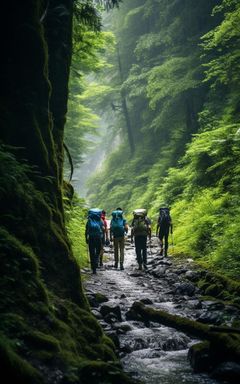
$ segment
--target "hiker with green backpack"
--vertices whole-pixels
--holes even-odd
[[[147,210],[145,209],[137,209],[133,211],[133,220],[131,226],[131,243],[133,243],[133,239],[134,237],[135,244],[135,248],[137,257],[137,261],[139,266],[138,270],[142,270],[142,265],[146,270],[147,268],[147,238],[148,236],[150,241],[151,239],[151,230],[150,221],[148,217],[147,216]]]
[[[119,252],[120,254],[120,270],[124,270],[124,251],[125,239],[125,235],[128,231],[128,225],[126,220],[123,216],[123,211],[121,208],[117,208],[116,210],[112,212],[112,218],[110,224],[110,239],[111,243],[113,240],[114,248],[114,259],[115,263],[113,267],[118,268],[119,256]]]

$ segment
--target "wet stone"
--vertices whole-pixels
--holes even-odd
[[[108,305],[105,304],[101,306],[100,311],[103,317],[106,318],[107,315],[112,314],[113,314],[118,321],[122,321],[121,311],[120,306]]]
[[[152,265],[154,263],[154,259],[149,260],[148,258],[148,265]]]
[[[226,304],[225,309],[227,312],[227,313],[236,315],[240,315],[240,311],[239,308],[236,307],[232,305],[227,305]]]
[[[142,319],[140,315],[133,310],[131,309],[125,313],[125,316],[126,320],[137,320],[141,321]]]
[[[92,308],[92,312],[98,320],[104,331],[113,341],[125,371],[138,378],[145,384],[218,384],[215,380],[206,375],[202,376],[198,373],[193,373],[193,369],[187,359],[188,348],[194,341],[184,334],[175,330],[151,321],[144,322],[139,314],[130,309],[134,302],[140,301],[145,305],[149,305],[153,308],[163,310],[170,314],[181,316],[196,320],[201,319],[202,322],[210,325],[231,324],[234,318],[239,318],[239,311],[237,306],[226,306],[215,300],[199,300],[199,289],[193,284],[202,273],[193,271],[192,261],[176,265],[175,261],[159,254],[158,238],[156,241],[157,247],[148,247],[148,271],[138,271],[138,267],[134,247],[129,245],[125,249],[124,272],[113,268],[113,252],[105,257],[110,259],[104,262],[104,269],[100,271],[93,277],[89,272],[89,279],[85,279],[83,283],[87,294],[95,304]],[[109,301],[99,304],[96,298],[98,292],[104,295]],[[204,357],[198,361],[200,371],[204,368]]]
[[[191,283],[185,282],[183,283],[176,283],[175,288],[175,294],[185,295],[192,296],[195,292],[195,286]]]
[[[111,324],[118,322],[119,320],[115,314],[113,313],[108,313],[108,314],[104,316],[104,321]]]
[[[185,274],[185,277],[190,280],[194,282],[198,281],[201,277],[201,276],[200,272],[190,271],[192,270],[187,270]]]
[[[160,264],[162,264],[170,266],[172,265],[172,263],[169,259],[165,258],[162,260],[161,260]]]
[[[105,331],[103,332],[112,331],[112,327],[104,321],[103,320],[99,320],[99,324],[101,325],[104,330]]]
[[[188,354],[187,356],[192,368],[193,368],[194,372],[205,372],[209,371],[210,367],[210,357],[209,344],[205,342],[200,342],[202,343],[196,343],[192,345],[189,349]]]
[[[102,319],[103,317],[100,312],[96,310],[92,310],[91,313],[98,319]]]
[[[202,307],[204,308],[208,308],[212,310],[218,309],[222,309],[224,308],[224,304],[220,302],[214,301],[201,301]]]
[[[240,364],[233,362],[229,361],[231,362],[225,362],[216,367],[212,373],[211,372],[211,377],[221,380],[221,381],[226,380],[231,383],[234,384],[240,383]]]
[[[178,269],[174,272],[178,275],[185,274],[187,272],[187,268],[180,268]]]
[[[153,304],[153,301],[150,299],[148,298],[144,298],[139,301],[142,302],[144,304]]]
[[[176,350],[186,349],[190,341],[190,338],[183,334],[175,333],[167,339],[162,345],[162,349],[165,351],[169,351]]]
[[[117,335],[116,331],[115,331],[109,330],[111,331],[107,331],[105,332],[108,337],[112,340],[117,349],[120,349],[120,344],[118,335]]]
[[[153,276],[158,277],[163,277],[167,268],[168,267],[162,266],[155,268],[152,272]]]
[[[99,303],[96,299],[94,295],[86,295],[90,306],[93,307],[99,307],[100,304]]]
[[[188,303],[187,304],[189,308],[197,309],[201,309],[202,308],[202,304],[201,301],[200,301],[196,299],[197,300],[188,300]]]
[[[113,328],[117,330],[117,332],[121,333],[125,333],[133,329],[133,328],[128,322],[118,323],[120,322],[113,324]]]
[[[223,314],[220,312],[203,312],[200,316],[196,318],[197,320],[198,321],[204,324],[208,324],[219,325],[223,322],[223,317],[222,319]]]
[[[131,273],[130,272],[129,276],[134,277],[141,277],[141,272],[136,272],[138,271]]]

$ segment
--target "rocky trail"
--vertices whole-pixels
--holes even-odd
[[[142,303],[144,308],[150,308],[199,322],[206,325],[231,327],[234,321],[239,318],[240,311],[238,306],[227,304],[215,299],[204,299],[196,283],[205,272],[195,268],[191,259],[181,263],[173,260],[170,255],[166,257],[159,255],[158,239],[153,238],[148,248],[148,270],[139,271],[134,248],[127,239],[125,249],[124,271],[114,268],[113,249],[105,248],[105,259],[104,266],[98,269],[96,275],[92,275],[88,269],[83,269],[84,282],[83,284],[93,313],[100,323],[105,332],[115,343],[116,349],[125,371],[135,378],[149,384],[169,384],[176,383],[195,384],[238,383],[240,375],[240,365],[235,361],[227,361],[214,367],[210,374],[199,372],[204,370],[204,363],[207,368],[207,355],[201,355],[200,364],[195,358],[189,359],[189,348],[199,342],[198,338],[171,327],[141,316],[133,311],[133,306],[138,302]]]

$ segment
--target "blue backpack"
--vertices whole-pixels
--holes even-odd
[[[170,212],[169,208],[160,208],[160,212],[158,220],[159,226],[163,228],[169,228],[171,223],[171,219]]]
[[[103,224],[101,218],[102,209],[94,208],[88,211],[88,216],[87,229],[89,237],[102,237],[103,235]]]
[[[115,237],[123,237],[124,235],[125,230],[124,229],[125,221],[123,218],[123,212],[121,211],[116,210],[112,212],[112,218],[110,226],[110,229],[114,236]]]

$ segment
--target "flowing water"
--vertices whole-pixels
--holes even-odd
[[[185,306],[181,299],[175,297],[172,291],[172,285],[168,282],[176,283],[174,275],[171,271],[171,256],[166,261],[169,273],[160,277],[153,277],[150,273],[143,271],[138,271],[134,248],[129,243],[125,250],[125,256],[124,271],[117,270],[113,267],[114,263],[112,251],[108,252],[108,257],[103,268],[98,269],[97,275],[92,275],[88,272],[90,278],[85,280],[84,284],[88,297],[97,292],[106,295],[109,300],[104,304],[115,307],[119,306],[121,310],[121,320],[104,321],[101,317],[101,308],[96,306],[93,311],[107,334],[111,335],[113,331],[117,336],[119,344],[118,348],[120,357],[124,370],[132,376],[148,384],[215,384],[220,382],[212,379],[207,375],[194,373],[187,359],[188,348],[194,343],[198,341],[191,338],[185,334],[159,324],[151,322],[145,326],[141,321],[126,320],[126,313],[135,301],[141,301],[157,309],[161,308],[169,312],[194,319],[195,312]],[[148,254],[148,262],[151,266],[151,260],[156,259],[157,250],[157,243]],[[167,280],[165,276],[170,276]]]

